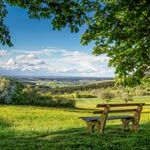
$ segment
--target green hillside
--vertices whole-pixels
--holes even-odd
[[[139,132],[123,132],[121,128],[121,121],[108,121],[104,135],[94,134],[88,134],[86,130],[86,124],[78,117],[83,116],[91,116],[91,113],[95,107],[96,104],[102,101],[95,99],[76,99],[76,108],[50,108],[46,107],[24,106],[14,106],[0,105],[0,111],[1,109],[0,118],[0,150],[63,150],[77,150],[75,149],[84,150],[139,150],[146,150],[150,149],[150,106],[145,106],[141,115],[140,130]],[[145,102],[150,104],[149,97],[135,97],[135,102]],[[113,102],[119,102],[119,99],[114,99]]]

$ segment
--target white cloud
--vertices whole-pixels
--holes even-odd
[[[15,58],[18,60],[23,60],[21,59],[27,60],[34,59],[38,59],[38,57],[34,54],[30,53],[32,54],[23,55],[20,55]]]
[[[2,57],[8,55],[8,52],[5,50],[0,50],[0,57]]]
[[[50,48],[47,49],[43,49],[35,51],[17,50],[13,50],[13,51],[10,55],[10,56],[9,60],[1,62],[0,63],[0,68],[2,68],[8,70],[13,70],[17,72],[23,72],[24,76],[26,74],[32,73],[31,72],[35,74],[37,73],[43,75],[53,75],[51,74],[60,75],[70,75],[77,76],[75,75],[82,76],[102,76],[100,75],[108,76],[113,75],[114,69],[106,67],[109,60],[109,58],[104,55],[98,56],[93,56],[93,55],[82,52],[76,51],[70,51],[62,49]],[[15,57],[14,55],[15,52]]]
[[[3,63],[4,62],[0,62],[0,68],[4,70],[13,70],[18,69],[18,65],[13,58],[10,58],[7,62]]]
[[[28,70],[32,70],[33,67],[33,71],[35,66],[46,64],[45,63],[45,62],[39,58],[38,57],[37,55],[31,53],[31,54],[20,55],[16,56],[17,63],[21,66],[23,66],[24,67],[25,65],[25,69],[23,67],[23,70]],[[26,68],[30,67],[29,68],[29,69]]]
[[[14,66],[12,65],[16,65],[16,62],[11,58],[10,58],[7,63],[7,65]]]
[[[37,50],[31,50],[33,51],[29,50],[12,50],[12,53],[23,54],[28,55],[28,54],[43,55],[52,55],[58,53],[64,53],[68,51],[63,49],[49,48],[43,48],[45,49]]]

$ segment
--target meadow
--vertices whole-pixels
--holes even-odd
[[[132,132],[128,131],[126,132],[122,131],[121,126],[121,121],[108,121],[106,127],[105,133],[102,135],[94,133],[95,134],[88,134],[86,128],[86,124],[78,117],[85,116],[91,116],[96,104],[103,102],[99,100],[95,98],[91,99],[76,99],[76,108],[54,108],[46,107],[24,106],[0,105],[0,150],[111,150],[150,150],[150,106],[144,106],[141,116],[140,125],[140,130],[137,132]],[[134,102],[145,102],[150,105],[150,96],[139,96],[134,98]],[[118,102],[122,102],[119,98],[115,98],[112,103]]]

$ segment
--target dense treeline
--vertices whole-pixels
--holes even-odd
[[[2,104],[6,104],[25,105],[34,105],[39,106],[58,107],[73,107],[75,106],[75,102],[72,97],[59,95],[53,95],[49,92],[45,92],[41,90],[37,87],[32,87],[32,86],[28,84],[29,85],[24,86],[22,82],[17,81],[17,80],[5,77],[0,77],[0,103]]]
[[[119,97],[126,103],[133,100],[133,96],[150,96],[150,86],[149,82],[143,82],[143,84],[134,88],[125,87],[121,86],[114,86],[114,81],[109,81],[101,82],[93,84],[78,86],[67,87],[55,88],[47,88],[38,86],[31,84],[24,84],[14,79],[4,77],[0,77],[0,103],[3,104],[27,105],[43,106],[52,107],[75,107],[75,99],[84,98],[97,98],[101,100],[103,100],[107,103],[111,101],[114,97]]]
[[[46,90],[46,89],[52,93],[53,94],[57,94],[57,93],[61,94],[68,93],[72,93],[76,91],[86,91],[94,89],[98,89],[103,88],[113,87],[115,83],[114,81],[103,81],[105,82],[100,82],[87,85],[74,86],[64,87],[55,88],[41,87],[41,88]]]

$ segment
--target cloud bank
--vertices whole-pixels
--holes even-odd
[[[62,76],[66,75],[73,76],[103,76],[110,77],[114,76],[114,69],[112,68],[108,68],[107,66],[109,59],[109,58],[104,55],[100,56],[93,56],[93,55],[82,52],[76,51],[70,51],[62,49],[50,48],[46,48],[48,49],[34,50],[31,51],[27,50],[13,50],[9,51],[5,50],[0,50],[0,74],[25,75],[35,75],[48,76],[55,75]]]

